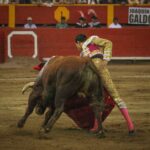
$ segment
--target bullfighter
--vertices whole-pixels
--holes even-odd
[[[100,37],[95,35],[88,37],[87,36],[83,34],[80,34],[75,37],[75,42],[76,46],[80,53],[80,56],[83,57],[90,57],[97,68],[99,72],[100,77],[102,78],[103,84],[106,89],[110,95],[113,99],[115,103],[118,107],[122,114],[124,118],[127,122],[129,133],[129,134],[133,134],[134,132],[134,126],[129,114],[128,111],[126,104],[120,96],[113,82],[109,71],[107,67],[108,62],[111,60],[112,54],[112,45],[113,45],[111,41],[106,39],[100,38]],[[95,119],[95,123],[93,127],[92,131],[96,130],[97,126],[97,122]]]

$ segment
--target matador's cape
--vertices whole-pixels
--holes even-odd
[[[76,124],[81,128],[88,129],[88,130],[92,128],[94,125],[95,118],[94,115],[92,108],[89,105],[89,101],[86,99],[84,98],[74,97],[71,99],[69,99],[65,105],[65,110],[64,112],[72,119],[73,119]],[[106,90],[105,92],[104,107],[104,111],[102,113],[102,120],[103,122],[110,113],[111,112],[115,105],[114,101],[112,99],[107,92]]]
[[[89,100],[84,98],[74,97],[73,97],[66,102],[64,111],[80,128],[90,130],[94,125],[95,118],[94,115],[93,111],[89,104]],[[102,113],[102,120],[104,121],[108,116],[111,112],[115,105],[115,104],[112,98],[105,89],[104,92],[104,97],[105,95],[104,102],[104,109]],[[38,65],[33,67],[33,69],[40,71],[42,69],[43,65],[42,63]]]

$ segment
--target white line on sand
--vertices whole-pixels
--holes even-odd
[[[15,81],[28,80],[35,80],[35,78],[0,78],[0,81]],[[150,78],[150,75],[122,75],[124,76],[119,76],[119,78]],[[117,77],[116,76],[116,78],[117,78]]]
[[[19,81],[24,80],[35,80],[35,78],[0,78],[0,81],[18,81],[21,80]]]
[[[120,76],[120,78],[150,78],[150,75],[123,75],[125,76]]]

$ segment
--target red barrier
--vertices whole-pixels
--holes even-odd
[[[55,55],[79,55],[79,53],[76,49],[74,41],[75,36],[78,34],[83,33],[89,36],[92,35],[98,35],[103,38],[110,39],[113,43],[113,57],[149,57],[150,55],[149,38],[150,40],[150,28],[138,28],[110,29],[74,29],[57,29],[49,28],[51,29],[42,28],[38,28],[40,29],[36,29],[33,31],[37,34],[38,40],[38,54],[40,58],[43,57],[47,57]],[[29,35],[14,35],[11,39],[11,43],[12,55],[17,56],[32,56],[34,52],[33,51],[34,47],[33,49],[34,42],[33,37]],[[12,29],[5,29],[5,37],[4,37],[6,42],[5,45],[5,58],[7,58],[8,43],[7,38]],[[20,31],[24,31],[26,30],[17,29]],[[1,35],[3,33],[1,32],[0,32]],[[1,40],[5,40],[3,39],[1,38]]]
[[[5,57],[4,52],[4,28],[1,28],[0,31],[0,63],[4,62],[4,55]]]
[[[16,24],[23,24],[25,23],[28,16],[31,16],[33,19],[34,23],[39,24],[56,24],[57,22],[54,16],[56,15],[54,15],[56,12],[58,7],[56,6],[51,7],[47,7],[39,6],[40,7],[34,6],[16,6]],[[69,16],[69,18],[67,22],[70,24],[72,24],[76,23],[81,15],[80,15],[79,11],[83,10],[82,11],[87,19],[87,21],[91,21],[90,17],[92,16],[90,15],[88,15],[88,10],[91,9],[95,10],[95,11],[101,22],[101,23],[106,24],[107,20],[107,6],[65,6],[65,7],[68,11],[69,15],[65,13],[66,12],[62,10],[62,12],[60,11],[57,12],[57,16],[62,16],[60,15]]]
[[[32,36],[28,35],[21,36],[19,35],[14,35],[12,38],[11,43],[12,47],[12,51],[15,55],[16,56],[22,55],[23,56],[32,56],[34,51],[34,41]]]
[[[8,6],[0,6],[0,24],[8,24]]]
[[[15,15],[10,13],[10,14],[9,13],[9,5],[0,5],[0,24],[7,24],[8,22],[8,17],[9,17],[10,21],[12,18],[10,17],[15,17],[15,24],[25,24],[27,17],[31,16],[33,18],[33,22],[36,24],[56,24],[57,20],[63,15],[64,16],[69,20],[66,21],[70,24],[73,24],[77,22],[79,17],[81,16],[79,12],[80,11],[82,11],[87,19],[87,23],[88,22],[92,20],[90,19],[92,14],[89,15],[88,13],[91,9],[95,11],[97,15],[97,16],[102,24],[108,24],[107,20],[109,16],[107,13],[108,7],[109,5],[62,5],[49,7],[32,5],[14,5]],[[131,7],[145,7],[150,8],[150,5],[134,5],[136,6],[130,5],[110,5],[114,7],[114,11],[111,12],[115,14],[113,15],[118,18],[119,18],[119,22],[122,24],[127,24],[128,22],[128,8]],[[8,16],[8,13],[9,15],[11,16]],[[59,11],[58,9],[59,7]]]
[[[55,19],[54,18],[54,9],[55,11],[56,7],[50,7],[52,8],[47,7],[43,7],[39,6],[40,7],[34,6],[16,6],[16,12],[15,10],[16,15],[15,13],[16,17],[16,24],[22,24],[26,23],[27,16],[28,18],[29,16],[33,18],[33,22],[37,24],[45,24],[56,23]]]

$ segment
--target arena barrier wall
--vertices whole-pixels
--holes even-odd
[[[9,6],[7,5],[0,5],[0,24],[8,24],[9,14]]]
[[[150,28],[146,27],[144,28],[134,28],[112,29],[103,28],[99,29],[80,29],[72,28],[66,29],[44,28],[39,28],[31,31],[32,30],[26,30],[19,28],[21,29],[14,30],[10,28],[6,28],[2,30],[0,30],[0,62],[6,61],[9,56],[10,52],[13,57],[18,56],[29,56],[33,57],[33,56],[36,52],[38,58],[49,57],[55,55],[79,55],[79,53],[76,48],[75,46],[74,39],[76,35],[82,33],[87,35],[88,36],[93,35],[97,35],[101,37],[101,38],[105,38],[111,40],[113,43],[113,58],[116,59],[150,59],[150,48],[149,44],[150,34]],[[28,33],[28,31],[34,32],[34,37],[33,34],[13,34],[18,32],[18,31],[21,32]],[[35,38],[37,37],[37,48],[36,45],[35,41],[36,42]]]
[[[92,11],[94,10],[101,23],[104,24],[108,25],[112,23],[113,17],[118,17],[121,24],[128,24],[128,8],[131,7],[143,7],[150,8],[150,5],[118,5],[120,4],[112,5],[103,4],[89,5],[63,5],[59,5],[50,7],[33,5],[33,4],[11,4],[7,5],[0,5],[0,24],[8,24],[8,27],[14,27],[17,25],[22,25],[26,23],[26,20],[29,16],[33,18],[33,22],[36,24],[42,24],[44,25],[55,24],[60,20],[61,16],[65,16],[69,24],[75,24],[78,20],[81,15],[79,12],[82,11],[87,19],[88,23],[91,19],[92,14],[93,15]]]
[[[4,33],[5,29],[0,29],[0,63],[3,62],[4,62],[5,55],[4,48],[4,44],[5,46],[4,41]]]

